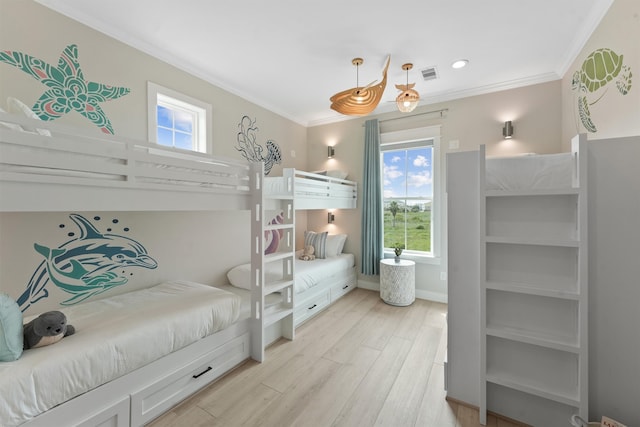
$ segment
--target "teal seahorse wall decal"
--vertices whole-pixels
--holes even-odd
[[[237,135],[237,144],[236,148],[244,158],[251,162],[264,162],[264,174],[268,175],[275,164],[281,164],[282,158],[281,149],[275,141],[271,140],[267,140],[266,145],[266,156],[263,152],[264,148],[256,141],[258,128],[256,125],[256,120],[253,120],[247,116],[243,116],[238,126],[240,130]]]

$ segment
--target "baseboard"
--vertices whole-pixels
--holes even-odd
[[[497,418],[518,426],[525,427],[531,427],[530,425],[523,423],[519,421],[502,415],[491,411],[487,411],[487,413]],[[445,399],[449,402],[455,403],[455,404],[463,406],[479,411],[479,407],[475,405],[447,396]]]
[[[447,304],[448,300],[447,295],[431,291],[424,290],[420,289],[416,289],[416,298],[431,301],[443,303]],[[375,291],[379,291],[379,283],[360,279],[358,279],[357,287],[369,290]]]
[[[420,289],[416,289],[416,298],[442,303],[448,303],[448,295],[430,291],[422,290]]]
[[[379,291],[379,283],[358,279],[357,282],[357,287],[369,290],[375,291]]]

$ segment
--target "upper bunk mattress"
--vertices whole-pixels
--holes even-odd
[[[486,158],[486,189],[491,190],[558,189],[563,188],[568,188],[572,187],[573,167],[573,153],[560,153],[558,154],[536,155],[527,155],[514,157]]]
[[[17,426],[57,405],[130,372],[166,355],[227,327],[238,319],[240,311],[240,296],[209,286],[189,282],[177,281],[165,283],[149,288],[61,309],[67,317],[69,323],[75,327],[76,333],[53,345],[24,351],[19,360],[0,364],[0,425],[4,427]],[[34,317],[24,319],[25,323]]]

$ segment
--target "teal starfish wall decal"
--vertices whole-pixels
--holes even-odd
[[[39,118],[45,121],[55,120],[73,110],[78,112],[100,128],[103,133],[114,134],[113,127],[99,104],[125,95],[131,92],[129,88],[112,86],[85,80],[78,59],[78,50],[76,45],[69,45],[62,51],[57,68],[42,60],[20,52],[8,51],[0,51],[0,61],[13,66],[25,72],[48,87],[35,104],[32,109]]]

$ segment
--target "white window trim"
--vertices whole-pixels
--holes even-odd
[[[211,104],[202,101],[152,82],[148,80],[147,84],[148,126],[148,140],[153,143],[157,143],[157,106],[164,96],[171,98],[171,103],[179,106],[183,103],[182,107],[189,111],[194,111],[194,107],[201,109],[204,114],[199,114],[199,117],[205,117],[196,123],[198,139],[196,143],[197,149],[192,152],[199,152],[208,154],[212,154],[212,108]],[[179,149],[176,150],[185,151]]]
[[[442,220],[443,206],[442,191],[443,179],[440,156],[441,144],[441,125],[427,127],[415,128],[391,132],[381,133],[381,152],[386,148],[392,149],[393,144],[404,145],[413,141],[418,142],[431,139],[433,142],[433,153],[432,157],[433,165],[433,190],[432,215],[432,251],[428,254],[418,254],[404,251],[402,257],[419,263],[432,264],[441,264],[441,256]],[[385,250],[384,257],[395,257],[394,251]]]

